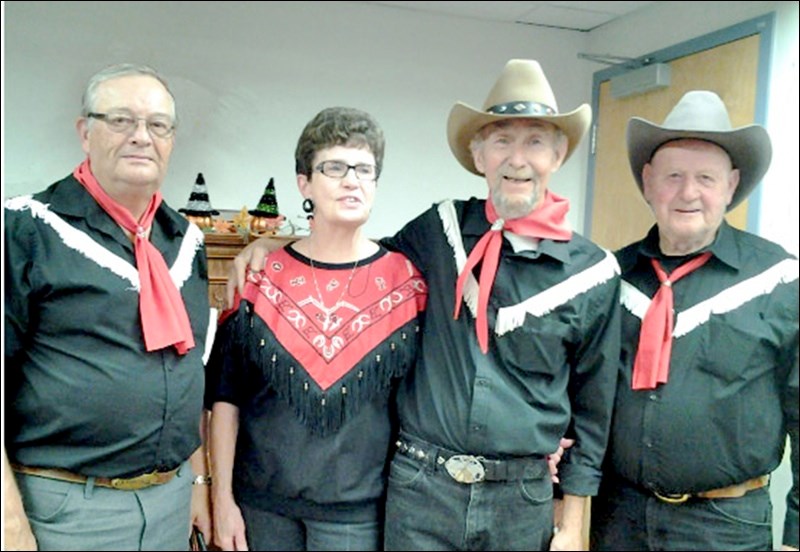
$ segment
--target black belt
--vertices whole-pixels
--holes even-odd
[[[498,460],[486,458],[480,455],[460,453],[430,444],[423,443],[418,440],[402,435],[396,442],[398,452],[421,462],[432,461],[436,468],[443,469],[455,480],[460,483],[469,484],[478,483],[484,481],[509,481],[527,479],[539,479],[550,473],[545,456],[536,455]]]

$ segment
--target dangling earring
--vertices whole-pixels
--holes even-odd
[[[310,221],[314,218],[313,212],[314,210],[314,203],[310,198],[306,198],[302,203],[302,208],[305,213],[307,213],[306,219]]]

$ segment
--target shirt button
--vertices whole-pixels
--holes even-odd
[[[483,426],[478,425],[474,425],[476,426],[473,426],[473,431],[481,431],[482,427]]]
[[[656,401],[658,398],[657,394],[653,393],[652,392],[649,396],[649,399],[652,401]]]

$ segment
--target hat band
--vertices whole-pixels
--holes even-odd
[[[544,115],[551,116],[557,114],[556,110],[547,105],[538,102],[516,101],[494,105],[486,110],[487,113],[509,115],[527,114],[532,115]]]

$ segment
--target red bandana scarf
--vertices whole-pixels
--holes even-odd
[[[671,353],[673,324],[673,292],[672,287],[676,281],[705,264],[712,255],[709,251],[681,265],[668,276],[657,259],[650,260],[661,284],[650,305],[641,324],[639,344],[634,364],[632,386],[634,390],[653,389],[660,383],[667,383]]]
[[[172,280],[162,255],[150,242],[147,235],[157,210],[161,203],[162,197],[160,191],[154,194],[145,212],[137,224],[130,211],[115,201],[103,190],[93,175],[87,159],[74,170],[74,176],[114,221],[135,236],[134,246],[136,263],[140,281],[140,311],[144,340],[147,351],[153,351],[174,345],[181,356],[195,345],[187,312],[181,296]]]
[[[470,253],[457,281],[454,319],[458,319],[463,296],[463,287],[469,275],[477,264],[483,260],[480,275],[476,327],[477,338],[482,352],[486,354],[488,350],[488,327],[487,312],[489,295],[496,275],[502,241],[502,231],[507,230],[515,234],[535,238],[568,241],[573,235],[565,216],[569,209],[569,203],[567,199],[547,191],[542,205],[525,217],[506,221],[499,218],[490,199],[485,202],[485,212],[487,220],[492,224],[491,228],[481,237]]]

